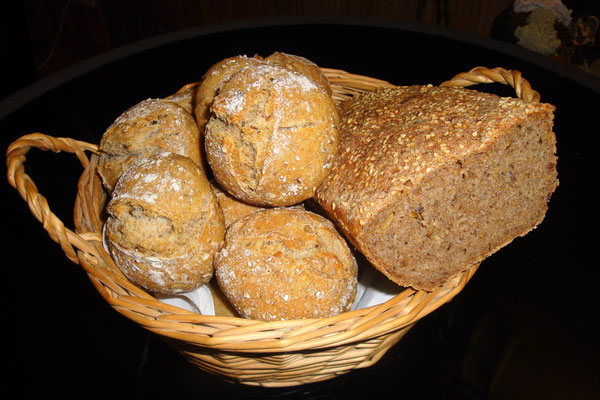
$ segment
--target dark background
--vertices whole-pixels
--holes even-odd
[[[512,0],[405,0],[399,1],[379,0],[190,0],[13,0],[4,2],[1,7],[3,52],[9,62],[3,63],[7,73],[3,74],[1,98],[26,85],[61,70],[66,67],[116,48],[158,35],[190,28],[225,22],[241,22],[257,18],[270,18],[284,16],[321,17],[326,16],[376,17],[401,22],[415,22],[485,37],[495,36],[511,41],[511,35],[496,29],[494,24],[502,27],[503,15],[511,8]],[[573,11],[573,15],[599,15],[600,5],[597,0],[566,0],[562,2]],[[573,55],[560,54],[559,58],[593,74],[600,75],[600,63],[584,62]],[[596,48],[594,59],[599,56]]]
[[[228,383],[191,366],[161,340],[111,309],[94,289],[81,268],[70,262],[33,217],[16,191],[6,183],[2,186],[5,203],[3,262],[4,362],[10,373],[1,375],[4,390],[16,389],[18,398],[54,395],[75,395],[84,398],[170,398],[226,397],[247,398],[354,398],[415,396],[446,399],[591,399],[599,397],[600,360],[597,289],[599,274],[594,252],[597,234],[588,228],[597,226],[594,193],[600,105],[600,84],[597,77],[559,59],[545,57],[490,38],[489,27],[508,2],[468,2],[468,7],[454,7],[457,2],[250,2],[192,2],[70,1],[55,50],[50,53],[66,1],[30,1],[5,3],[17,11],[2,27],[11,27],[10,40],[5,40],[11,74],[2,74],[6,100],[0,104],[0,132],[3,148],[22,135],[36,131],[97,143],[104,130],[123,110],[147,97],[163,97],[198,79],[214,62],[232,55],[282,51],[305,56],[320,65],[384,79],[396,84],[437,84],[475,66],[514,68],[522,72],[545,101],[557,106],[555,126],[558,144],[560,186],[552,198],[547,216],[539,228],[488,258],[462,293],[451,302],[421,321],[373,367],[357,370],[325,382],[288,389],[260,389]],[[74,156],[31,151],[25,167],[49,202],[51,208],[70,228],[77,180],[82,170]],[[477,89],[512,95],[508,88],[481,84]]]

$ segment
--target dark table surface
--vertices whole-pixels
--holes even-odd
[[[28,210],[27,205],[7,182],[2,186],[4,203],[3,278],[4,343],[5,388],[12,387],[20,398],[61,394],[95,398],[346,398],[419,396],[423,398],[464,399],[584,399],[599,398],[600,358],[597,323],[599,270],[595,256],[598,220],[593,189],[597,183],[598,132],[600,125],[600,81],[580,71],[505,43],[436,28],[374,19],[301,19],[271,19],[202,27],[155,38],[115,50],[72,67],[20,91],[0,104],[0,133],[3,148],[22,135],[36,131],[98,143],[103,131],[123,110],[146,98],[167,96],[188,83],[197,81],[212,63],[237,54],[268,55],[278,50],[307,57],[322,67],[336,68],[401,84],[438,84],[478,65],[520,70],[545,101],[556,105],[555,128],[558,144],[560,186],[551,200],[546,218],[538,228],[486,259],[468,286],[453,300],[420,322],[373,367],[352,371],[329,381],[284,389],[264,389],[230,383],[195,368],[159,338],[117,313],[101,298],[80,267],[70,262]],[[70,227],[76,186],[82,168],[74,156],[31,151],[25,167],[56,214]],[[513,93],[502,85],[480,85],[474,88],[509,96]]]

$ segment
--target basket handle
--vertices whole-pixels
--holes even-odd
[[[75,263],[79,264],[76,248],[89,253],[93,251],[91,245],[80,235],[68,229],[56,215],[50,211],[46,198],[39,193],[34,182],[25,172],[24,168],[25,156],[31,148],[37,148],[43,150],[50,150],[57,153],[63,151],[75,154],[85,169],[90,162],[84,151],[97,152],[97,146],[89,143],[68,138],[56,138],[40,133],[32,133],[21,137],[15,141],[8,147],[6,155],[7,161],[7,177],[10,184],[15,187],[22,197],[28,204],[31,212],[42,224],[52,239],[59,244],[69,259]]]
[[[539,102],[540,96],[538,92],[532,89],[530,83],[523,77],[519,71],[515,70],[508,70],[499,67],[491,69],[479,66],[474,68],[467,72],[460,73],[456,75],[451,79],[439,85],[444,86],[465,87],[480,83],[497,83],[506,84],[514,88],[518,98],[530,102]]]

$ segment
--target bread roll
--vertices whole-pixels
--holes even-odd
[[[120,176],[128,167],[141,158],[167,151],[183,155],[189,158],[203,168],[200,137],[198,128],[193,117],[181,106],[173,102],[161,99],[147,99],[132,107],[119,116],[104,133],[99,146],[100,156],[97,170],[107,191],[111,192]]]
[[[216,316],[237,317],[239,318],[240,316],[223,293],[218,284],[215,276],[207,285],[212,297],[215,314]]]
[[[295,208],[275,208],[252,213],[236,221],[228,228],[223,249],[215,257],[215,274],[220,288],[242,317],[266,321],[326,317],[349,310],[356,296],[357,278],[357,264],[347,244],[330,221],[312,212]]]
[[[233,74],[250,65],[254,65],[262,63],[261,57],[249,57],[240,55],[238,56],[230,57],[222,60],[211,66],[203,76],[195,93],[194,108],[193,116],[194,115],[201,134],[204,135],[204,128],[210,116],[210,107],[221,85],[229,79]]]
[[[130,281],[150,292],[168,295],[191,291],[210,280],[213,275],[213,259],[224,238],[224,220],[215,196],[203,172],[190,158],[172,153],[161,153],[138,161],[125,171],[117,183],[107,206],[107,220],[105,226],[105,242],[116,264]]]
[[[288,206],[312,197],[317,187],[329,173],[338,150],[339,134],[339,121],[336,108],[330,96],[324,93],[312,80],[301,74],[275,65],[264,64],[243,68],[222,85],[211,106],[212,115],[206,127],[205,136],[206,158],[217,181],[231,194],[242,201],[259,206]]]
[[[375,90],[346,101],[341,106],[341,149],[331,174],[317,191],[316,199],[329,216],[375,267],[399,285],[430,291],[537,226],[545,216],[548,200],[557,186],[555,137],[552,131],[554,106],[548,104],[530,103],[517,99],[504,98],[467,89],[424,86],[413,86]]]
[[[195,97],[197,86],[196,84],[188,84],[180,89],[180,90],[164,99],[175,103],[179,105],[185,109],[191,115],[193,115],[194,111]]]
[[[329,95],[332,96],[332,90],[328,79],[318,65],[304,57],[296,55],[280,52],[276,52],[265,58],[266,62],[281,66],[287,69],[301,73],[307,76],[313,80]]]
[[[254,212],[263,210],[264,207],[255,206],[247,203],[245,203],[232,196],[226,191],[213,179],[211,181],[211,185],[216,196],[224,216],[225,226],[227,227],[240,218]]]

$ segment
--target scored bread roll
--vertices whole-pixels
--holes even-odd
[[[204,128],[210,117],[210,107],[221,85],[229,79],[234,74],[245,67],[262,63],[261,57],[249,57],[240,55],[227,58],[220,61],[211,66],[202,77],[195,93],[193,114],[200,130],[201,135],[204,135]]]
[[[213,275],[213,260],[216,252],[222,244],[225,229],[223,217],[215,196],[202,170],[190,158],[172,153],[162,153],[139,160],[126,170],[117,183],[106,209],[108,216],[105,225],[105,242],[116,264],[130,281],[152,293],[173,294],[191,291],[208,282]]]
[[[161,99],[146,99],[130,108],[120,115],[103,134],[99,147],[100,156],[97,170],[106,189],[111,192],[120,176],[128,167],[141,158],[163,152],[172,152],[188,157],[203,168],[203,164],[199,131],[194,119],[184,108],[173,102]]]
[[[236,221],[228,228],[223,248],[215,258],[215,275],[222,291],[242,317],[266,321],[328,317],[349,310],[356,296],[357,282],[357,263],[346,242],[330,221],[314,213],[296,208],[275,208],[252,213]]]
[[[468,89],[424,86],[377,89],[341,103],[341,148],[332,172],[317,192],[316,199],[328,215],[375,267],[397,284],[431,291],[518,237],[527,233],[541,222],[547,210],[547,203],[557,184],[555,136],[552,131],[554,106],[547,104],[535,103],[483,93]]]
[[[287,69],[295,71],[303,74],[315,81],[328,95],[332,96],[332,89],[327,78],[318,65],[304,57],[296,55],[280,52],[276,52],[265,58],[266,62],[281,66]]]
[[[241,69],[222,85],[211,106],[212,114],[205,130],[205,150],[207,160],[216,179],[223,188],[240,200],[259,206],[288,206],[312,197],[317,187],[329,173],[338,150],[339,134],[338,130],[339,120],[336,108],[330,96],[323,92],[314,81],[302,74],[278,66],[263,63]]]

